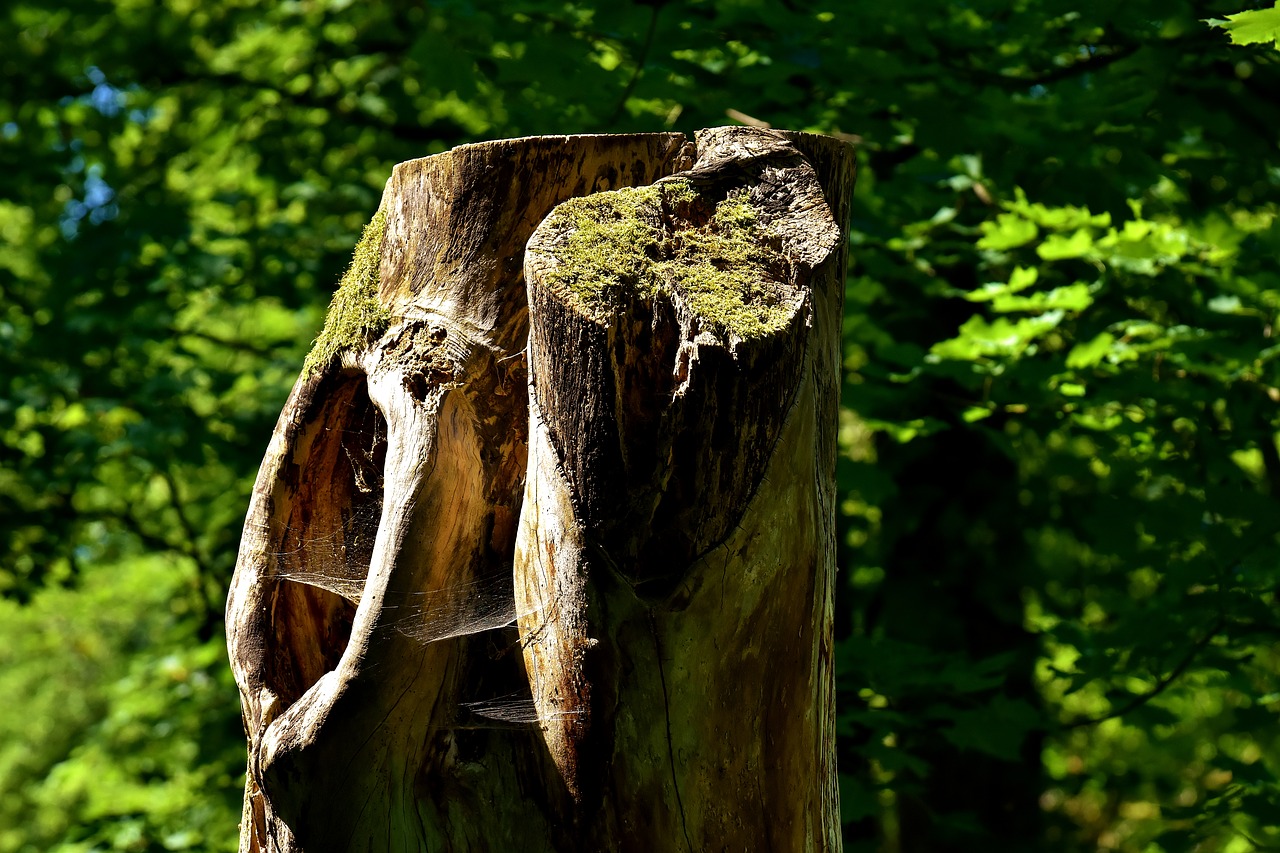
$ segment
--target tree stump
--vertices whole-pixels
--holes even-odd
[[[228,643],[250,743],[241,851],[570,851],[839,850],[832,649],[835,446],[847,207],[854,171],[848,146],[823,136],[722,127],[697,134],[543,137],[475,144],[397,166],[275,431],[257,480],[227,606]]]

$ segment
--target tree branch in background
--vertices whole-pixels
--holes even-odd
[[[608,130],[612,128],[621,116],[644,70],[654,42],[661,5],[655,3],[651,8],[649,23],[636,62],[633,72],[623,90],[613,111],[601,129]]]
[[[270,347],[261,346],[248,341],[227,339],[202,331],[194,329],[170,329],[171,335],[175,337],[191,337],[211,343],[221,347],[245,354],[261,357],[269,357],[273,351]]]
[[[1059,725],[1060,730],[1068,730],[1096,725],[1109,720],[1125,716],[1163,693],[1186,672],[1196,658],[1221,631],[1225,624],[1225,618],[1219,617],[1210,630],[1188,650],[1182,660],[1167,674],[1157,681],[1151,690],[1135,697],[1118,709],[1100,716],[1075,720]]]

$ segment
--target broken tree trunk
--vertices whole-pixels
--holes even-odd
[[[278,424],[255,487],[227,609],[229,650],[243,705],[249,752],[241,851],[357,851],[838,850],[832,651],[834,471],[844,239],[853,160],[845,144],[820,136],[724,127],[687,141],[677,134],[529,138],[471,145],[397,166]]]

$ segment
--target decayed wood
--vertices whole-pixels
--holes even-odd
[[[670,206],[661,193],[645,216],[675,246],[716,225],[712,210],[736,198],[748,200],[773,251],[760,257],[753,278],[776,278],[777,329],[748,339],[694,309],[677,278],[651,298],[624,292],[595,312],[554,281],[576,227],[572,218],[552,216],[534,234],[525,260],[530,304],[531,439],[528,476],[515,565],[526,661],[549,747],[572,794],[597,818],[597,838],[628,839],[636,826],[649,827],[637,843],[615,842],[618,849],[833,849],[838,847],[830,682],[832,542],[822,515],[831,508],[831,459],[820,455],[819,433],[834,431],[833,389],[839,375],[823,336],[837,336],[839,314],[815,308],[839,300],[841,234],[813,167],[782,137],[737,128],[701,133],[694,167],[657,185],[692,184],[693,195]]]
[[[830,652],[835,412],[843,254],[839,244],[853,172],[846,147],[825,138],[738,128],[704,132],[693,147],[677,134],[532,138],[474,145],[396,167],[365,245],[377,283],[368,300],[331,311],[358,320],[299,380],[283,411],[255,487],[227,610],[229,650],[244,709],[250,751],[241,851],[717,849],[837,849]],[[778,328],[741,339],[683,304],[680,292],[631,297],[594,316],[556,290],[556,240],[573,239],[556,207],[568,199],[673,180],[682,180],[680,209],[645,212],[664,238],[689,242],[716,229],[716,202],[748,198],[770,253],[756,258]],[[531,695],[537,725],[485,720],[485,700]]]

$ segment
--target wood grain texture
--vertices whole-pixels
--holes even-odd
[[[723,129],[700,134],[695,147],[678,134],[530,138],[477,144],[397,166],[383,196],[378,298],[391,323],[375,340],[354,340],[337,358],[300,378],[282,412],[255,486],[227,608],[228,642],[250,746],[241,851],[737,849],[751,831],[785,849],[837,849],[830,644],[835,411],[844,214],[852,175],[846,147],[826,138]],[[524,246],[566,199],[652,184],[679,171],[710,204],[729,193],[752,192],[788,260],[792,315],[781,335],[722,348],[702,339],[680,312],[636,304],[605,329],[575,326],[571,313],[546,322],[559,303],[537,287],[537,262]],[[532,697],[539,715],[535,725],[493,722],[467,711],[478,701]],[[590,446],[588,471],[565,462],[571,437]],[[519,627],[495,628],[509,618],[483,610],[505,595]]]
[[[770,334],[745,340],[690,311],[678,281],[650,296],[618,299],[613,315],[584,311],[552,284],[564,224],[548,219],[530,241],[526,264],[530,303],[531,454],[515,566],[521,610],[556,613],[555,629],[535,631],[535,619],[522,620],[526,663],[551,754],[583,812],[595,816],[594,835],[621,850],[827,850],[839,847],[838,805],[834,790],[830,589],[834,576],[831,514],[838,363],[830,358],[838,339],[843,237],[815,169],[782,134],[737,128],[700,133],[693,168],[665,181],[689,180],[697,196],[689,211],[655,211],[673,241],[705,224],[705,213],[738,194],[749,199],[786,264],[759,274],[784,276],[789,318]]]

